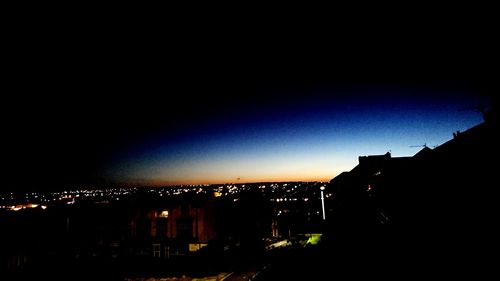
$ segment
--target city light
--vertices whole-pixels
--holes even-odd
[[[325,187],[323,186],[320,187],[321,192],[321,196],[322,208],[323,220],[326,220],[325,212],[324,197],[324,193]]]
[[[208,185],[176,186],[132,188],[117,188],[109,187],[97,189],[93,189],[88,187],[80,189],[68,190],[56,192],[37,192],[16,194],[6,193],[0,197],[0,208],[9,211],[20,211],[30,209],[36,209],[45,210],[50,207],[58,205],[74,206],[77,207],[89,203],[97,205],[107,204],[117,204],[114,202],[128,202],[134,199],[139,192],[146,192],[152,196],[158,198],[172,198],[185,195],[206,196],[210,196],[218,200],[224,200],[224,198],[228,198],[235,203],[239,201],[241,194],[250,191],[256,191],[264,197],[269,202],[275,202],[280,204],[281,208],[286,208],[298,201],[307,202],[308,205],[313,195],[311,187],[319,187],[322,193],[324,189],[321,186],[323,182],[277,182],[265,184],[259,183]],[[169,214],[167,210],[163,210],[159,212],[159,217],[167,218]],[[331,194],[326,195],[327,199]]]

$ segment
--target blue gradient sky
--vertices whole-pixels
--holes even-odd
[[[256,102],[222,102],[211,110],[179,121],[182,125],[174,128],[167,126],[136,141],[114,158],[105,176],[117,182],[141,185],[203,184],[234,182],[284,181],[326,181],[355,166],[359,155],[383,154],[389,151],[395,156],[412,156],[422,148],[411,146],[425,144],[430,147],[441,144],[451,138],[454,131],[467,129],[482,122],[482,115],[473,111],[458,111],[459,108],[477,105],[481,99],[470,93],[439,90],[428,88],[402,88],[353,87],[340,89],[319,88],[304,88],[274,95],[270,92],[258,92]]]
[[[324,31],[317,26],[310,28],[274,29],[267,25],[263,31],[250,30],[217,34],[209,25],[196,26],[190,31],[173,26],[166,41],[157,34],[145,35],[149,29],[108,30],[100,25],[91,31],[66,25],[35,30],[31,24],[26,32],[14,32],[14,38],[9,40],[6,81],[12,83],[2,98],[2,123],[4,175],[0,190],[60,190],[68,188],[113,186],[119,184],[145,185],[292,180],[327,180],[355,166],[359,155],[380,154],[391,150],[394,156],[414,155],[419,149],[408,146],[426,143],[430,146],[442,143],[451,138],[453,131],[466,129],[481,122],[480,113],[456,110],[461,107],[478,105],[478,95],[494,97],[498,89],[494,58],[497,51],[487,23],[474,28],[468,20],[463,26],[455,21],[452,28],[433,24],[426,30],[420,25],[390,32],[390,28],[371,28],[367,25],[356,31],[327,24]]]

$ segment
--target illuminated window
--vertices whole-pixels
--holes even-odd
[[[166,210],[165,210],[161,212],[159,216],[161,218],[168,218],[169,214],[170,213]]]
[[[158,257],[159,259],[160,255],[160,244],[153,244],[153,257]]]

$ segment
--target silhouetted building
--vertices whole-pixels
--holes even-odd
[[[494,118],[486,118],[485,122],[462,132],[453,132],[453,138],[433,149],[425,147],[412,157],[391,158],[390,154],[359,157],[359,164],[350,171],[342,173],[333,179],[327,187],[334,197],[327,204],[331,206],[329,216],[329,234],[340,255],[361,248],[364,254],[379,251],[393,256],[412,257],[424,254],[427,262],[419,269],[440,268],[443,260],[462,268],[471,268],[488,264],[487,255],[481,252],[495,246],[498,235],[497,225],[499,211],[498,196],[496,185],[498,170],[494,163],[499,156],[498,145],[498,126]],[[396,263],[396,258],[386,261]]]

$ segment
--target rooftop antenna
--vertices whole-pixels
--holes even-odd
[[[421,145],[411,145],[408,147],[429,147],[425,144],[427,143],[425,143]]]
[[[424,144],[420,145],[411,145],[408,147],[422,147],[426,148],[424,147],[429,147],[425,142]],[[439,145],[433,145],[430,147],[434,148],[435,148]]]

